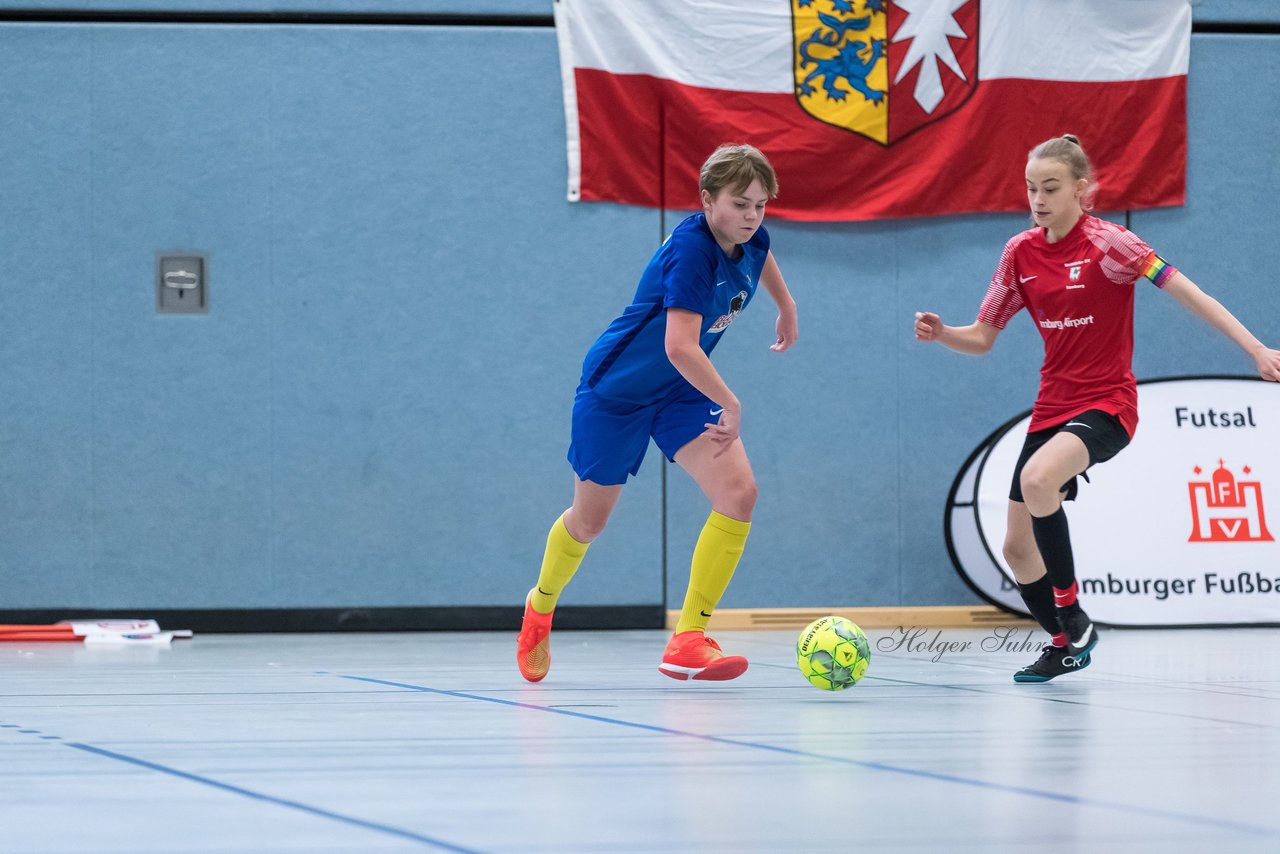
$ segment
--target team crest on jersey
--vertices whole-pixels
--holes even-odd
[[[1063,264],[1069,271],[1068,277],[1070,282],[1075,283],[1079,282],[1081,278],[1083,267],[1089,263],[1091,259],[1086,259],[1078,261],[1067,262]],[[1075,289],[1084,288],[1085,284],[1068,284],[1067,289]]]
[[[734,296],[730,303],[730,312],[718,318],[707,330],[708,333],[718,333],[724,331],[742,311],[748,297],[747,291],[743,290]]]
[[[794,93],[800,106],[814,119],[859,134],[887,146],[959,109],[970,98],[977,84],[979,0],[792,0]]]

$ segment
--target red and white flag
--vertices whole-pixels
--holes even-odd
[[[782,192],[769,208],[773,215],[802,220],[851,220],[1025,209],[1023,172],[1027,150],[1049,137],[1074,132],[1083,142],[1099,177],[1098,209],[1111,210],[1181,204],[1185,196],[1186,87],[1192,11],[1185,0],[572,0],[555,0],[566,113],[570,200],[612,201],[673,209],[696,208],[698,168],[721,142],[750,142],[767,153],[778,172]]]

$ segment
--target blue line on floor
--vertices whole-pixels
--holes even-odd
[[[82,743],[64,742],[67,746],[93,754],[123,762],[260,801],[297,810],[320,817],[430,845],[445,851],[456,852],[460,854],[480,854],[473,849],[465,848],[398,828],[332,812],[297,802],[264,794],[138,758]]]
[[[403,689],[489,703],[559,715],[662,734],[828,762],[1020,795],[1080,806],[1100,808],[1128,814],[1142,815],[1205,827],[1210,827],[1267,837],[1280,836],[1280,830],[1269,827],[1185,814],[1142,806],[1093,800],[1072,795],[987,781],[955,775],[824,754],[733,738],[691,732],[564,709],[368,677],[338,674],[340,678]]]

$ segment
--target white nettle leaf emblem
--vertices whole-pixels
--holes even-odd
[[[945,93],[938,65],[944,64],[962,80],[968,80],[955,55],[948,37],[969,38],[953,15],[969,0],[898,0],[896,5],[909,15],[891,40],[895,43],[910,40],[910,45],[894,80],[897,84],[919,63],[921,67],[913,93],[916,101],[926,113],[932,113],[942,100]]]

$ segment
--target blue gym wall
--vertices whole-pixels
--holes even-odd
[[[680,213],[565,201],[564,117],[548,0],[201,2],[216,21],[152,23],[64,20],[67,2],[4,3],[0,57],[0,609],[204,609],[518,605],[535,575],[547,527],[572,496],[565,454],[571,399],[584,349],[630,297],[636,275]],[[911,341],[912,312],[929,307],[953,323],[972,319],[1004,240],[1027,221],[1013,214],[856,224],[770,223],[776,255],[800,306],[801,344],[786,355],[769,352],[774,317],[765,298],[741,318],[717,353],[717,365],[745,402],[746,438],[762,491],[751,542],[725,607],[974,604],[946,557],[942,510],[954,473],[985,434],[1031,404],[1041,348],[1031,323],[1013,323],[988,358],[973,359]],[[1280,266],[1280,243],[1271,236],[1280,178],[1273,161],[1280,130],[1280,34],[1195,34],[1190,75],[1188,205],[1131,214],[1131,227],[1271,342],[1280,342],[1280,312],[1263,271]],[[708,508],[692,483],[653,450],[564,600],[571,605],[680,605],[689,553]],[[1138,292],[1137,376],[1249,371],[1241,353],[1149,287]],[[155,314],[155,257],[162,252],[207,252],[211,289],[208,315]],[[257,13],[468,14],[469,26],[349,22],[297,25],[247,19]],[[1280,24],[1280,7],[1262,0],[1195,3],[1198,24]],[[174,0],[86,3],[96,13],[195,10]],[[57,10],[59,21],[22,20]]]

